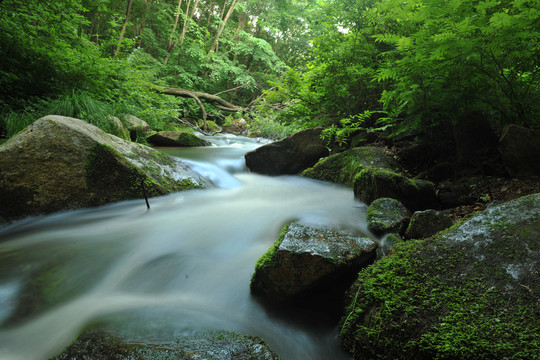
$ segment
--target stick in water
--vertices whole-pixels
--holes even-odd
[[[146,191],[144,183],[144,181],[145,180],[141,179],[141,185],[143,193],[143,195],[145,199],[148,211],[150,208],[150,207]]]

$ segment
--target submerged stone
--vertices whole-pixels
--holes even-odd
[[[359,271],[359,269],[373,262],[376,255],[376,245],[370,238],[353,236],[343,231],[327,228],[313,228],[295,223],[291,223],[283,228],[279,238],[271,249],[257,261],[251,283],[251,292],[274,301],[288,301],[308,294],[316,289],[320,289]]]
[[[79,119],[51,115],[40,119],[0,146],[0,197],[2,201],[0,209],[0,216],[9,221],[26,216],[99,205],[124,200],[154,196],[181,190],[206,187],[206,182],[201,176],[192,171],[186,163],[145,146],[123,140]]]
[[[540,338],[540,283],[537,278],[540,271],[540,194],[534,194],[492,207],[429,239],[416,241],[412,240],[397,244],[389,256],[362,271],[347,295],[345,315],[342,320],[341,336],[344,343],[355,359],[530,359],[538,358]]]
[[[91,360],[116,359],[189,360],[196,359],[219,360],[277,360],[281,358],[260,338],[223,330],[205,331],[200,330],[165,340],[147,339],[130,339],[104,332],[90,331],[80,336],[77,341],[51,360],[61,360],[80,359]]]

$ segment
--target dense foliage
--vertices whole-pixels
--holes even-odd
[[[119,115],[132,112],[158,128],[165,127],[180,115],[200,116],[197,104],[189,99],[177,99],[154,93],[143,85],[155,84],[217,94],[241,106],[252,105],[252,125],[280,137],[289,130],[321,125],[329,128],[327,135],[342,143],[358,130],[378,131],[385,137],[403,133],[437,137],[447,134],[459,118],[488,119],[496,132],[509,122],[539,128],[540,106],[540,3],[532,0],[324,0],[101,0],[27,1],[5,0],[0,3],[0,107],[3,132],[11,135],[39,116],[59,109],[58,103],[79,103],[81,97],[88,101],[69,114],[91,121],[97,117],[84,104],[92,103],[94,111]],[[218,122],[226,117],[213,109],[209,115],[219,115]]]

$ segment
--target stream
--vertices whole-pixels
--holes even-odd
[[[336,319],[320,308],[297,309],[291,314],[272,311],[250,296],[249,285],[255,262],[273,243],[283,225],[292,219],[308,225],[331,225],[359,234],[366,234],[365,206],[355,200],[350,189],[295,176],[269,177],[247,173],[242,156],[265,141],[228,135],[207,138],[216,145],[204,148],[169,148],[161,150],[190,162],[195,170],[211,180],[215,187],[210,189],[187,191],[149,199],[151,208],[147,210],[144,199],[120,202],[104,206],[24,219],[0,228],[0,360],[40,360],[55,355],[68,345],[89,325],[120,326],[141,336],[176,336],[194,329],[223,329],[261,337],[285,359],[337,360],[351,358],[339,346]]]

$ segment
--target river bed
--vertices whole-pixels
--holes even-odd
[[[250,296],[249,283],[256,261],[273,243],[283,225],[294,220],[310,225],[331,225],[358,234],[366,234],[365,206],[355,201],[351,189],[294,176],[269,177],[247,173],[242,155],[267,141],[233,136],[218,136],[210,139],[217,145],[207,148],[161,149],[172,155],[188,160],[195,170],[210,179],[215,186],[211,189],[187,191],[149,199],[151,207],[148,211],[144,200],[125,201],[104,206],[24,219],[0,229],[0,360],[48,359],[71,343],[85,327],[96,323],[122,327],[134,336],[171,337],[196,329],[223,329],[261,337],[285,359],[350,359],[341,349],[335,324],[323,309],[305,309],[295,316],[275,314]]]

